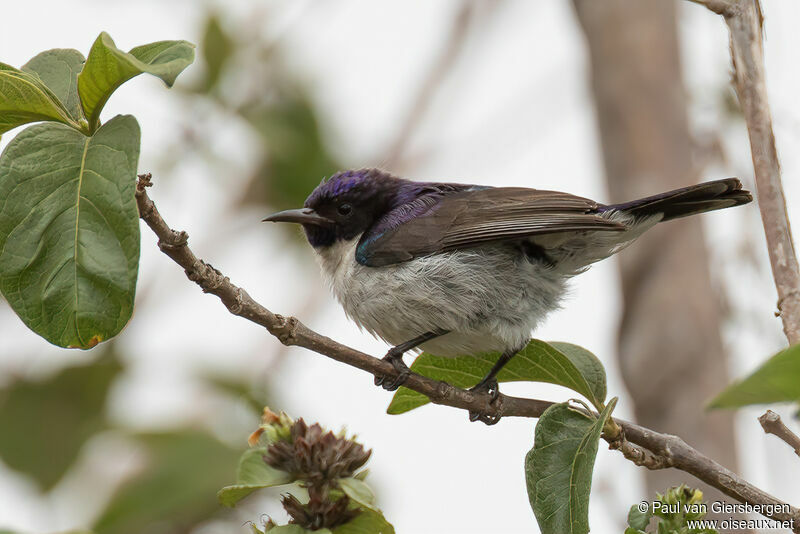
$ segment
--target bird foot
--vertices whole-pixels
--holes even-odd
[[[474,393],[486,393],[490,396],[489,406],[494,405],[499,397],[499,386],[497,380],[493,378],[488,380],[485,378],[475,386],[467,390]],[[480,421],[489,426],[496,424],[503,417],[499,414],[490,415],[475,411],[469,411],[469,419],[471,422]]]
[[[389,381],[390,377],[383,375],[376,375],[374,381],[375,385],[383,387],[386,391],[395,391],[407,380],[411,373],[409,368],[404,362],[402,358],[404,353],[391,348],[382,359],[391,363],[397,372],[397,376]]]

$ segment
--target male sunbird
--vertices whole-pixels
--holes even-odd
[[[498,396],[497,372],[528,343],[531,333],[547,314],[558,307],[568,280],[592,264],[621,250],[659,222],[749,203],[753,199],[736,178],[712,181],[620,204],[606,205],[568,193],[517,187],[493,187],[454,183],[416,182],[400,178],[378,169],[345,170],[322,182],[307,198],[303,208],[278,212],[263,220],[301,224],[335,295],[349,317],[359,326],[393,345],[384,358],[398,370],[396,378],[376,377],[375,382],[390,391],[400,386],[410,374],[402,358],[406,351],[423,350],[439,356],[457,356],[496,351],[502,353],[488,374],[470,390],[488,392],[494,401]],[[470,419],[493,423],[497,419],[471,412]]]

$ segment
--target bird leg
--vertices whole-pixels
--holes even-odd
[[[499,396],[499,387],[496,376],[499,372],[511,359],[519,350],[515,349],[504,352],[501,355],[487,374],[478,384],[469,389],[470,392],[479,393],[488,393],[490,398],[490,404],[493,404]],[[473,411],[469,411],[469,420],[473,422],[479,420],[488,425],[494,425],[500,420],[501,416],[497,415],[488,415]]]
[[[381,386],[388,391],[394,391],[404,383],[410,374],[410,369],[402,360],[404,353],[430,340],[448,333],[446,330],[434,330],[436,331],[427,332],[408,341],[391,348],[383,358],[384,361],[387,361],[393,365],[398,374],[392,381],[387,383],[387,376],[381,375],[376,375],[374,381],[375,385]]]

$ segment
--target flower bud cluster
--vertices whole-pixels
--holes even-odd
[[[264,439],[268,444],[263,459],[271,467],[288,473],[308,491],[309,499],[304,505],[295,495],[285,494],[282,499],[283,506],[291,518],[290,522],[311,530],[336,527],[352,519],[360,513],[359,507],[351,506],[351,501],[339,487],[339,479],[351,477],[368,461],[372,451],[364,449],[363,445],[346,437],[343,432],[338,435],[326,430],[318,424],[307,425],[302,418],[294,422],[284,413],[276,414],[265,407],[260,428],[250,436],[250,442],[252,446]]]

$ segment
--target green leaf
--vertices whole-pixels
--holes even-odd
[[[79,51],[72,49],[53,49],[38,54],[23,66],[21,70],[37,75],[59,100],[70,114],[71,118],[77,121],[83,118],[83,113],[77,87],[77,78],[85,62],[85,58]]]
[[[139,434],[131,436],[143,448],[146,464],[142,470],[119,489],[92,529],[98,534],[127,534],[188,532],[190,527],[206,520],[218,513],[219,507],[215,498],[216,489],[220,487],[230,475],[230,469],[239,454],[207,433],[194,430],[177,430],[163,433]]]
[[[709,408],[723,408],[738,407],[747,405],[783,402],[791,402],[800,400],[800,345],[795,345],[775,354],[747,378],[730,386],[709,403]]]
[[[27,326],[50,342],[63,347],[89,348],[119,333],[131,316],[138,270],[139,242],[138,211],[135,200],[135,181],[139,147],[139,125],[132,116],[117,116],[90,137],[63,125],[50,123],[32,126],[13,138],[0,158],[0,289],[11,306]]]
[[[570,407],[568,403],[554,404],[543,413],[536,426],[534,446],[527,455],[525,461],[526,482],[530,502],[542,534],[584,534],[589,532],[588,508],[594,462],[602,429],[616,403],[614,397],[596,420]]]
[[[308,530],[298,525],[294,524],[289,524],[285,525],[277,525],[265,531],[271,534],[319,534],[326,531],[331,532],[326,529],[321,529],[314,531]]]
[[[353,501],[358,504],[367,508],[375,510],[376,508],[375,497],[370,487],[364,482],[355,478],[343,478],[338,480],[339,485],[343,492]]]
[[[649,505],[645,512],[639,511],[639,504],[631,506],[627,517],[628,525],[633,529],[637,531],[644,531],[648,525],[652,516],[652,512]]]
[[[78,78],[78,88],[84,112],[92,131],[99,126],[99,117],[103,107],[113,92],[124,82],[142,73],[148,73],[158,77],[171,87],[177,77],[194,59],[194,45],[186,41],[161,41],[133,48],[127,54],[118,49],[111,38],[106,32],[102,32],[93,44],[86,62]]]
[[[76,129],[81,129],[79,125],[72,119],[67,109],[37,75],[25,72],[0,62],[0,134],[27,123],[42,121],[54,121],[67,124]]]
[[[498,382],[523,381],[546,382],[564,386],[584,396],[600,410],[606,395],[606,377],[602,364],[591,352],[575,345],[559,342],[548,343],[534,339],[507,364],[497,376]],[[422,353],[409,368],[414,372],[436,380],[441,380],[461,388],[472,387],[487,374],[498,357],[498,353],[448,358]],[[401,386],[395,394],[387,410],[388,414],[401,414],[431,402],[426,396]]]
[[[548,344],[553,348],[565,355],[578,371],[586,386],[592,391],[590,396],[577,389],[573,390],[585,395],[598,410],[602,409],[602,403],[605,401],[607,393],[606,386],[606,375],[604,367],[602,363],[593,353],[586,349],[577,345],[565,342],[552,341]],[[575,381],[581,383],[580,378]],[[565,367],[570,367],[565,363]]]
[[[237,484],[224,487],[217,494],[219,502],[225,506],[234,507],[239,501],[258,489],[290,483],[295,480],[289,473],[275,469],[262,460],[267,451],[265,446],[248,450],[240,457],[236,480]]]
[[[379,511],[366,509],[353,519],[344,524],[332,529],[333,534],[394,534],[395,531],[393,527]]]
[[[220,79],[226,65],[234,52],[236,47],[235,43],[222,26],[219,15],[213,14],[207,18],[200,47],[202,56],[206,66],[205,78],[201,91],[208,92],[216,86]]]
[[[0,455],[6,466],[31,476],[45,492],[56,484],[76,459],[83,445],[92,435],[107,428],[105,417],[105,405],[110,386],[122,369],[116,357],[107,354],[96,361],[85,365],[66,368],[47,380],[34,382],[25,380],[15,381],[0,391]]]

